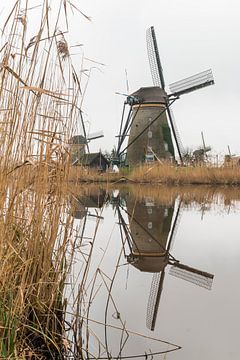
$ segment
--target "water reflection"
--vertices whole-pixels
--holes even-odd
[[[154,273],[152,280],[147,309],[147,314],[146,323],[148,328],[153,331],[155,328],[156,321],[165,275],[165,269],[167,265],[172,265],[169,273],[174,276],[211,290],[214,275],[208,273],[201,270],[190,267],[182,263],[173,256],[170,252],[181,216],[181,198],[173,198],[166,204],[162,204],[154,200],[154,197],[145,197],[141,200],[138,200],[129,194],[119,194],[119,200],[117,204],[117,209],[119,220],[121,238],[123,245],[125,241],[124,237],[126,238],[129,250],[128,255],[126,248],[124,252],[128,262],[141,271],[146,272]],[[125,221],[123,213],[127,213],[129,225]],[[125,203],[125,207],[121,204]]]
[[[208,197],[205,205],[202,194],[200,202],[195,196],[182,195],[176,190],[169,193],[159,192],[156,197],[152,190],[140,192],[125,187],[109,190],[97,188],[93,191],[85,190],[72,201],[72,213],[76,219],[76,223],[79,228],[82,250],[76,254],[74,273],[78,273],[75,290],[71,289],[73,300],[73,308],[77,303],[78,323],[78,334],[81,339],[81,346],[71,351],[79,356],[80,348],[85,357],[103,359],[112,358],[121,359],[137,357],[163,359],[162,355],[180,348],[176,343],[180,338],[182,343],[181,334],[184,323],[178,324],[178,334],[170,325],[173,311],[175,319],[181,316],[177,306],[172,304],[177,301],[182,305],[186,303],[189,308],[196,302],[201,313],[201,301],[211,302],[211,292],[204,290],[211,290],[215,271],[211,264],[210,256],[215,256],[211,249],[205,246],[200,234],[194,233],[194,246],[185,244],[182,237],[178,234],[179,228],[183,231],[181,215],[198,210],[199,228],[204,229],[204,219],[212,210],[211,202]],[[192,228],[192,224],[188,224],[184,231],[187,235],[188,228]],[[173,359],[184,359],[184,356],[176,355]],[[213,205],[219,209],[219,198]],[[158,340],[167,335],[167,341]],[[163,332],[164,327],[169,328],[169,332]],[[204,254],[199,262],[199,253]],[[168,320],[164,321],[165,314],[168,314]],[[226,202],[223,197],[222,202],[224,207]],[[229,213],[228,206],[225,213]],[[186,299],[184,292],[188,294]],[[83,241],[89,239],[88,243]]]
[[[90,188],[89,191],[83,193],[77,197],[74,197],[72,201],[71,208],[72,206],[72,214],[75,219],[82,219],[86,217],[87,215],[92,216],[96,216],[89,210],[94,209],[101,209],[108,199],[108,194],[105,188],[96,188]]]

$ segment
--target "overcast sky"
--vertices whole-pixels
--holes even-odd
[[[203,131],[207,145],[211,145],[215,152],[225,153],[229,144],[232,153],[240,153],[240,145],[239,136],[240,132],[239,105],[240,88],[239,84],[240,76],[240,47],[239,43],[240,25],[240,3],[236,0],[173,0],[169,1],[153,0],[144,1],[140,0],[127,1],[123,0],[73,0],[74,4],[93,19],[90,23],[77,13],[72,17],[70,26],[71,32],[67,39],[70,44],[82,43],[85,56],[106,65],[100,67],[102,71],[92,69],[90,80],[83,106],[91,132],[103,129],[105,137],[90,144],[90,149],[94,151],[100,148],[110,150],[116,142],[115,136],[118,132],[124,98],[114,93],[119,92],[127,93],[126,84],[125,69],[127,69],[130,93],[143,86],[152,86],[152,81],[148,61],[146,47],[146,29],[153,24],[155,28],[166,84],[170,83],[212,67],[216,85],[182,96],[172,107],[184,147],[198,147],[201,143],[201,131]],[[89,67],[95,64],[86,61],[85,66]],[[74,63],[78,62],[77,54]]]

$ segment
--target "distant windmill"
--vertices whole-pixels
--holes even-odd
[[[208,70],[174,83],[169,86],[171,93],[167,94],[165,88],[165,82],[159,55],[154,27],[152,26],[147,31],[147,48],[151,72],[154,86],[141,88],[132,94],[127,96],[123,109],[118,138],[117,157],[120,158],[127,152],[127,160],[130,165],[145,161],[149,162],[159,158],[169,159],[174,158],[174,150],[171,135],[172,131],[180,160],[182,163],[183,149],[179,135],[170,106],[182,95],[210,85],[214,84],[212,71]],[[126,105],[130,106],[129,112],[125,116]],[[129,136],[127,146],[123,147],[124,141]]]
[[[89,142],[96,139],[104,137],[103,131],[101,131],[93,133],[87,135],[83,118],[82,112],[79,108],[82,129],[83,135],[76,135],[72,136],[69,140],[69,144],[71,149],[72,157],[72,165],[74,165],[78,163],[83,155],[86,153],[86,148],[88,153],[90,152],[89,149]]]

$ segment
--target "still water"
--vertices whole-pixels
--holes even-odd
[[[120,186],[115,185],[108,189],[91,187],[83,189],[73,199],[70,210],[74,219],[75,245],[73,263],[66,290],[68,321],[75,330],[69,333],[69,339],[80,339],[78,348],[72,344],[74,354],[82,352],[82,356],[94,359],[106,359],[110,358],[127,359],[135,358],[183,360],[189,359],[200,360],[212,360],[239,359],[238,345],[240,328],[240,316],[239,312],[240,296],[239,284],[240,270],[240,241],[239,237],[240,211],[240,194],[234,190],[203,188],[189,188],[185,189],[160,187]]]

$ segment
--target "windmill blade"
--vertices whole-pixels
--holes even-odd
[[[181,163],[183,163],[183,159],[184,149],[181,140],[179,132],[175,121],[175,117],[174,116],[171,108],[167,108],[167,110],[169,121],[171,125],[171,127],[175,141],[178,153]]]
[[[163,75],[163,70],[161,64],[158,48],[156,38],[155,31],[153,26],[152,26],[148,29],[147,30],[146,35],[147,45],[147,49],[150,67],[153,83],[156,86],[161,87],[164,91],[165,87],[165,83]]]
[[[95,218],[100,219],[98,220],[102,220],[105,218],[103,216],[96,214],[94,214],[89,212],[87,213],[88,217]]]
[[[127,94],[129,94],[129,85],[128,76],[127,69],[125,69],[125,74],[126,82],[126,86]]]
[[[117,135],[118,139],[117,154],[119,152],[120,146],[121,137],[122,129],[124,118],[125,111],[126,105],[125,101],[124,103],[122,113],[122,115],[120,125],[119,135],[118,136]]]
[[[100,138],[104,137],[103,131],[99,131],[99,132],[92,133],[87,136],[87,140],[89,141]]]
[[[186,93],[189,93],[207,86],[212,85],[214,84],[214,80],[213,76],[212,71],[211,69],[204,71],[192,76],[176,82],[169,85],[170,91],[171,91],[171,95],[169,96],[180,96]]]
[[[186,265],[177,262],[172,264],[172,266],[169,271],[169,274],[176,277],[192,283],[196,285],[204,288],[208,290],[211,290],[214,277],[214,275],[200,270],[195,268],[190,267]]]
[[[175,130],[175,131],[178,145],[179,149],[180,154],[181,152],[181,155],[180,159],[182,157],[185,151],[184,150],[184,149],[181,139],[180,135],[176,122],[174,114],[171,108],[169,108],[169,110],[172,121],[173,126]]]
[[[175,216],[173,221],[172,224],[171,229],[169,234],[168,245],[167,251],[169,252],[171,248],[173,245],[178,228],[180,223],[182,214],[181,209],[182,202],[180,198],[178,202],[176,202],[176,207],[174,211],[175,212]],[[174,257],[169,253],[170,258],[174,259]]]
[[[118,136],[116,137],[120,138],[118,140],[118,145],[116,153],[118,157],[121,154],[120,151],[123,143],[127,136],[127,132],[129,127],[129,124],[131,124],[133,119],[132,118],[132,106],[130,106],[129,111],[126,118],[125,123],[124,122],[125,105],[124,105],[121,122],[120,128],[120,132]]]
[[[163,285],[165,274],[165,270],[164,270],[160,273],[155,273],[153,276],[151,286],[150,293],[148,301],[147,310],[146,324],[148,329],[149,329],[154,332],[157,317],[160,300],[163,287]]]
[[[81,109],[78,109],[80,114],[81,124],[82,124],[83,134],[85,139],[87,138],[85,124],[84,125],[83,115]],[[89,150],[88,142],[86,145],[88,153],[90,153],[90,148]]]
[[[161,87],[164,91],[165,87],[165,83],[163,75],[163,70],[161,64],[158,48],[156,38],[154,27],[152,25],[147,31],[147,46],[149,62],[152,76],[152,79],[155,86]],[[182,145],[179,134],[176,124],[174,120],[173,114],[170,108],[167,108],[167,111],[169,120],[174,138],[181,163],[182,163],[183,146]]]

